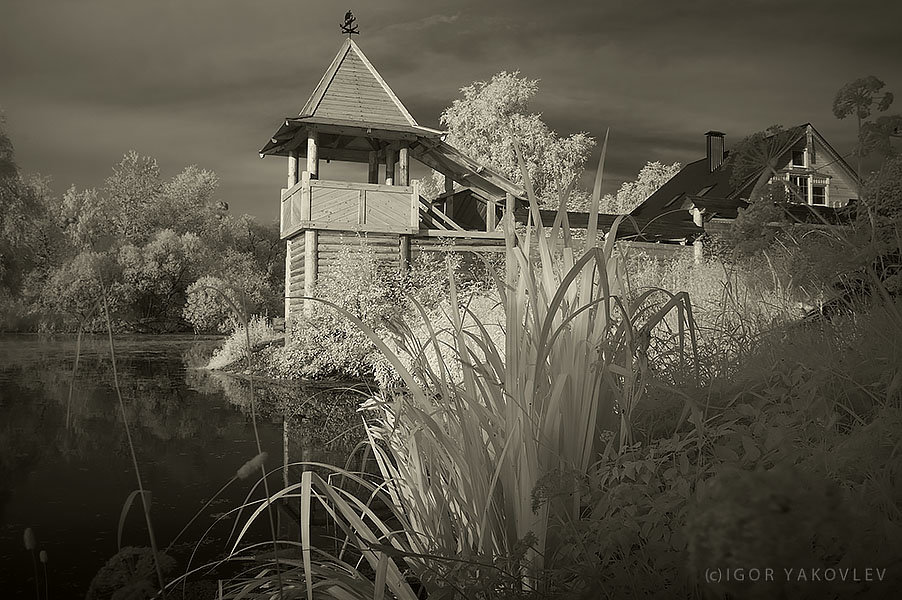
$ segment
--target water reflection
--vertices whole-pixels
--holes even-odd
[[[59,597],[83,596],[94,573],[116,552],[116,528],[124,499],[137,487],[113,381],[112,366],[105,338],[84,339],[76,379],[70,390],[75,352],[74,338],[0,337],[0,563],[11,567],[0,570],[0,588],[16,597],[34,593],[32,567],[21,541],[25,527],[32,526],[50,557],[50,593]],[[251,414],[251,382],[196,368],[207,360],[216,340],[168,337],[117,338],[117,362],[120,387],[145,487],[154,491],[152,514],[159,543],[165,546],[242,463],[257,453]],[[266,384],[254,381],[255,408],[261,445],[271,458],[267,465],[271,470],[280,463],[307,460],[342,463],[360,436],[354,411],[359,391]],[[232,486],[185,535],[186,543],[173,549],[173,555],[183,560],[215,516],[243,502],[253,482],[245,481]],[[126,521],[123,545],[147,545],[143,518],[135,510]],[[218,555],[232,525],[227,521],[204,545],[200,558]],[[299,469],[281,472],[271,485],[298,479]],[[283,534],[291,535],[292,520],[281,515]]]

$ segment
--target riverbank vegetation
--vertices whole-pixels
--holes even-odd
[[[201,291],[208,285],[230,290],[233,297],[241,296],[250,313],[281,315],[284,249],[276,224],[262,224],[247,215],[231,215],[226,204],[216,200],[217,178],[213,172],[191,165],[171,178],[164,178],[155,159],[130,152],[126,154],[100,188],[80,190],[72,186],[60,196],[52,191],[49,178],[22,175],[15,163],[12,143],[0,126],[0,278],[0,331],[103,331],[100,299],[106,297],[115,331],[128,332],[206,331],[229,332],[235,324],[221,303]]]
[[[359,328],[382,353],[403,385],[385,388],[362,406],[372,467],[358,472],[333,466],[331,478],[309,471],[269,502],[293,498],[301,506],[300,542],[281,541],[286,556],[223,584],[223,597],[273,597],[280,590],[303,597],[360,598],[431,598],[812,597],[886,597],[899,583],[902,491],[897,439],[902,422],[902,310],[894,289],[898,267],[898,218],[883,220],[876,199],[867,213],[846,228],[821,232],[847,260],[833,259],[833,279],[809,276],[803,289],[791,273],[812,249],[791,243],[799,232],[790,227],[773,235],[766,260],[754,264],[770,277],[756,279],[718,263],[662,265],[645,257],[627,258],[614,251],[613,239],[573,243],[561,229],[545,235],[540,226],[522,234],[507,220],[507,269],[496,280],[497,313],[477,311],[459,298],[454,271],[449,271],[449,300],[439,320],[425,310],[380,330],[348,309],[323,303]],[[828,283],[858,281],[862,285],[819,319],[800,320],[805,293],[837,291]],[[328,514],[341,538],[335,546],[314,545],[308,519],[318,512]],[[892,192],[884,171],[867,185],[873,199]],[[260,554],[252,547],[228,560]]]

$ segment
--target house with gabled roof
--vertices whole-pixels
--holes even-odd
[[[810,123],[789,129],[780,147],[774,149],[772,159],[738,183],[733,180],[734,161],[725,147],[725,134],[717,131],[706,132],[706,156],[687,165],[630,213],[637,221],[657,224],[644,238],[649,241],[690,241],[705,231],[724,230],[748,204],[752,191],[760,181],[784,182],[791,201],[784,208],[790,217],[801,221],[818,222],[836,220],[839,209],[855,204],[858,197],[860,181],[856,173],[843,158]],[[687,236],[692,224],[697,227],[695,236]]]

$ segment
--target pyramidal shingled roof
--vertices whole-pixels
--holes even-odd
[[[314,117],[320,119],[336,119],[344,121],[358,121],[362,123],[407,126],[418,127],[417,123],[353,40],[349,39],[343,44],[311,96],[301,111],[298,117]]]

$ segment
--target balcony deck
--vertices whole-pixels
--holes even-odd
[[[287,239],[306,229],[383,233],[414,234],[419,231],[421,202],[416,182],[410,186],[400,186],[311,179],[305,171],[298,183],[282,191],[280,228],[282,239]]]

